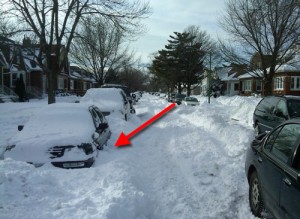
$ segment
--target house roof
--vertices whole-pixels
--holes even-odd
[[[248,72],[243,74],[239,76],[238,75],[238,79],[248,79],[252,78],[261,77],[263,76],[263,72],[261,71],[257,71],[259,72]]]
[[[34,51],[33,51],[29,49],[23,49],[22,51],[22,55],[24,60],[25,66],[27,71],[42,71],[42,69],[40,65],[39,65],[37,60],[36,59],[39,53],[39,49],[35,48],[34,47]]]
[[[2,67],[9,68],[9,65],[4,55],[0,49],[0,64]]]

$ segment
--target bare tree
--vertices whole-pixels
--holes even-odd
[[[17,26],[16,26],[14,22],[10,21],[10,20],[7,15],[8,13],[1,8],[0,9],[0,35],[4,37],[10,38],[17,34],[18,32]]]
[[[146,16],[149,12],[149,6],[139,1],[113,0],[8,0],[11,7],[10,12],[14,14],[20,25],[30,27],[32,32],[38,37],[40,46],[40,52],[37,58],[39,63],[47,72],[48,84],[48,103],[50,104],[55,102],[55,89],[57,73],[59,73],[65,64],[70,47],[75,34],[75,31],[81,19],[88,15],[97,14],[113,22],[113,23],[121,28],[130,30],[140,24],[140,19]]]
[[[295,53],[292,49],[299,42],[300,24],[300,15],[299,0],[228,0],[226,3],[226,12],[220,22],[223,28],[232,38],[226,43],[222,42],[221,47],[224,57],[228,62],[233,62],[239,64],[246,64],[250,67],[249,71],[255,72],[256,66],[251,65],[251,61],[250,57],[256,54],[261,58],[261,64],[259,69],[263,74],[265,96],[271,94],[272,88],[272,79],[278,67],[293,57]]]
[[[193,40],[194,42],[201,43],[201,49],[204,53],[204,56],[202,57],[203,61],[203,64],[208,70],[211,66],[214,67],[218,66],[221,62],[220,55],[217,48],[217,44],[206,31],[202,30],[201,30],[199,26],[191,25],[193,26],[188,26],[184,31],[195,37]]]
[[[92,76],[100,87],[105,81],[107,72],[111,69],[118,70],[122,65],[125,59],[127,59],[134,56],[128,55],[128,48],[123,48],[122,45],[125,35],[125,30],[122,29],[109,22],[108,20],[98,16],[96,17],[90,17],[84,21],[80,29],[77,37],[75,37],[72,45],[71,50],[72,61],[86,70],[92,72],[91,76]]]

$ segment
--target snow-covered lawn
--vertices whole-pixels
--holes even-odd
[[[141,124],[169,105],[167,101],[155,96],[145,94],[136,106],[137,115],[133,116],[127,122],[120,118],[109,116],[108,120],[112,134],[107,146],[100,153],[93,167],[88,169],[65,170],[53,167],[49,164],[36,168],[29,164],[8,159],[0,161],[0,218],[23,218],[56,218],[145,219],[177,219],[254,218],[250,212],[248,204],[248,186],[244,171],[245,152],[254,135],[254,131],[252,127],[252,115],[255,107],[260,99],[252,97],[222,97],[215,99],[211,99],[211,104],[207,104],[207,98],[197,96],[201,105],[194,107],[180,105],[159,120],[131,139],[132,145],[127,147],[115,148],[114,144],[122,131],[126,134],[131,132]],[[46,104],[45,100],[27,103],[14,103],[0,104],[0,153],[17,132],[17,125],[23,124],[41,107]]]

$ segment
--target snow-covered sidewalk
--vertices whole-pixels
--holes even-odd
[[[252,116],[254,108],[260,99],[252,97],[222,97],[215,99],[209,105],[206,98],[198,97],[201,105],[196,107],[178,106],[152,125],[131,139],[132,145],[124,148],[117,148],[113,146],[122,131],[129,133],[141,124],[166,107],[170,103],[155,96],[145,94],[136,107],[137,115],[133,117],[127,122],[118,118],[107,117],[113,133],[108,145],[100,154],[93,167],[88,169],[70,170],[59,169],[46,164],[38,169],[28,164],[11,160],[0,160],[0,218],[97,218],[122,219],[147,218],[151,219],[230,218],[254,218],[250,212],[248,205],[248,187],[244,171],[244,164],[245,152],[254,135],[254,131],[252,127]],[[0,128],[4,131],[0,133],[0,146],[7,143],[14,134],[19,121],[24,122],[39,108],[39,103],[27,103],[23,104],[0,104]]]

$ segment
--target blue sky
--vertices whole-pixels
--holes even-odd
[[[142,57],[142,62],[150,62],[150,54],[164,48],[167,43],[167,41],[174,31],[181,32],[187,27],[195,24],[212,36],[210,37],[217,39],[218,36],[224,35],[223,30],[219,27],[218,22],[222,13],[224,13],[225,4],[225,0],[153,0],[149,1],[150,6],[152,9],[152,13],[149,18],[145,19],[143,22],[147,27],[148,31],[142,36],[136,42],[132,43],[132,47],[137,55]]]

